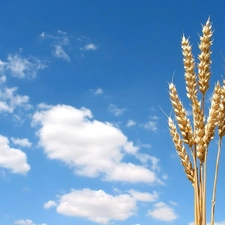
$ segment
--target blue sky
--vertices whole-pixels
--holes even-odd
[[[189,103],[186,99],[181,49],[180,44],[183,32],[193,44],[193,52],[197,60],[199,37],[201,26],[210,17],[213,24],[214,36],[211,87],[207,95],[208,103],[212,92],[212,87],[224,74],[224,62],[220,54],[225,55],[224,2],[202,1],[155,1],[149,0],[131,1],[55,0],[25,0],[17,1],[2,1],[0,9],[0,27],[1,31],[0,54],[0,212],[1,225],[67,225],[120,224],[135,225],[190,224],[193,220],[193,190],[183,171],[169,134],[166,118],[159,106],[168,114],[172,111],[168,94],[168,83],[173,78],[185,106],[190,111]],[[224,225],[224,196],[223,187],[224,155],[222,151],[216,210],[216,225]],[[212,173],[215,163],[216,137],[209,152],[208,204],[210,206]]]

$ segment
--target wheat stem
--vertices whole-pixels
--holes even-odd
[[[220,157],[221,148],[222,144],[222,135],[219,139],[218,144],[218,152],[217,154],[216,165],[214,179],[213,193],[212,198],[211,216],[211,225],[214,225],[214,217],[215,211],[216,195],[216,190],[217,184],[218,172]]]

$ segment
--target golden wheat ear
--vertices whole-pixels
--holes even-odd
[[[225,79],[223,82],[223,87],[221,87],[221,95],[220,106],[218,118],[218,133],[220,137],[223,137],[225,134]]]
[[[194,185],[194,171],[192,167],[192,163],[191,162],[184,146],[181,139],[176,127],[172,119],[169,116],[168,121],[168,123],[173,142],[177,151],[177,153],[179,156],[182,164],[184,168],[184,170],[188,179],[191,181],[192,185]]]
[[[194,58],[192,54],[192,48],[190,44],[189,39],[185,38],[185,36],[183,35],[181,43],[183,58],[184,56],[183,61],[185,72],[185,78],[186,84],[187,96],[191,101],[193,97],[197,96],[197,77],[195,73],[195,65]]]
[[[178,126],[183,137],[183,142],[188,145],[191,146],[194,144],[194,140],[193,135],[191,124],[189,119],[187,118],[186,111],[183,106],[183,105],[179,99],[175,85],[172,83],[169,84],[170,99],[175,113]]]
[[[205,134],[204,139],[206,149],[207,148],[209,144],[210,141],[214,138],[215,130],[216,127],[218,123],[218,119],[220,106],[221,90],[219,82],[217,82],[216,86],[215,86],[211,102],[211,108],[210,106],[209,114],[206,125],[205,126]]]
[[[210,49],[212,44],[211,38],[213,33],[212,30],[212,26],[210,22],[210,19],[208,19],[206,23],[202,28],[202,36],[200,36],[200,41],[199,48],[201,52],[198,57],[199,61],[198,68],[199,86],[199,90],[204,96],[205,94],[209,87],[209,82],[211,73],[210,69],[211,61],[210,59],[211,51]]]

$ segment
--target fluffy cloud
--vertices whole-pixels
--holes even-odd
[[[27,138],[21,139],[17,138],[13,138],[12,136],[11,141],[14,143],[12,144],[18,145],[24,147],[31,147],[32,145],[31,141],[30,143],[29,140]]]
[[[25,153],[18,149],[10,148],[9,144],[9,140],[5,137],[4,136],[0,136],[0,167],[7,169],[9,169],[12,173],[16,173],[25,174],[30,170],[30,166],[27,163],[27,158]]]
[[[123,114],[126,110],[127,109],[122,108],[118,108],[116,105],[112,104],[110,104],[108,108],[110,112],[114,114],[115,116],[119,116]]]
[[[142,182],[147,181],[151,183],[152,183],[158,180],[157,179],[154,172],[153,172],[149,170],[144,167],[138,166],[131,163],[119,163],[108,175],[107,180],[113,180],[131,182],[131,183]]]
[[[93,51],[97,50],[98,47],[92,43],[88,43],[90,44],[87,44],[83,47],[79,49],[83,50],[88,51],[92,50]]]
[[[148,121],[148,122],[144,124],[144,128],[148,130],[155,131],[157,131],[158,127],[157,129],[157,122],[155,121]]]
[[[109,123],[104,123],[96,120],[92,120],[92,115],[90,110],[84,108],[80,109],[65,105],[57,105],[48,110],[36,112],[33,117],[33,124],[40,125],[39,130],[37,133],[40,139],[39,143],[43,148],[49,159],[56,159],[65,162],[70,168],[74,168],[74,172],[79,175],[93,177],[100,176],[106,180],[113,180],[131,182],[142,182],[151,183],[158,182],[158,178],[154,172],[142,166],[123,162],[124,157],[129,153],[135,157],[139,149],[133,145],[133,143],[128,141],[126,136],[120,130]]]
[[[52,205],[54,206],[58,205],[56,209],[58,213],[68,216],[82,217],[100,224],[107,224],[112,222],[116,220],[123,221],[132,216],[136,214],[138,209],[137,204],[138,201],[145,202],[152,202],[157,200],[158,194],[155,192],[152,194],[145,192],[141,192],[133,190],[129,190],[126,194],[121,193],[118,189],[116,189],[117,195],[112,195],[108,194],[102,190],[92,190],[88,189],[76,190],[72,189],[71,192],[58,197],[58,204],[52,201],[45,203],[44,207],[49,209]]]
[[[40,37],[43,39],[50,39],[52,43],[50,45],[53,49],[53,56],[63,59],[69,62],[70,62],[70,58],[68,54],[66,53],[65,48],[65,47],[70,45],[70,42],[66,32],[59,30],[58,29],[58,34],[54,36],[55,35],[48,34],[44,32],[41,33]]]
[[[99,88],[94,91],[94,95],[98,95],[103,94],[103,89]]]
[[[158,198],[158,194],[157,192],[153,192],[153,194],[151,194],[147,192],[142,192],[136,191],[132,189],[128,191],[129,194],[130,192],[130,194],[135,200],[145,202],[153,202],[157,200]]]
[[[0,78],[0,84],[1,84],[5,83],[7,79],[5,75],[2,75]]]
[[[126,194],[122,194],[115,196],[106,193],[102,190],[95,191],[88,189],[81,190],[71,190],[71,192],[62,196],[59,201],[60,202],[57,208],[57,212],[64,215],[78,217],[82,217],[94,222],[102,224],[108,224],[112,220],[117,220],[122,221],[135,214],[136,210],[136,202],[130,195]]]
[[[159,202],[155,204],[154,203],[154,208],[153,210],[149,210],[148,212],[148,216],[150,216],[155,219],[157,220],[168,221],[172,221],[176,219],[177,219],[178,215],[174,212],[174,209],[163,202]]]
[[[30,77],[31,78],[35,77],[38,70],[43,69],[47,66],[42,62],[39,60],[35,58],[24,58],[21,56],[17,54],[13,55],[15,56],[9,55],[8,57],[8,61],[6,64],[6,69],[9,70],[12,76],[20,78]]]
[[[48,225],[44,223],[40,224],[36,224],[32,222],[34,221],[27,219],[25,220],[18,220],[14,222],[14,224],[23,225]]]
[[[50,209],[49,208],[57,206],[57,203],[54,201],[51,200],[49,201],[44,204],[44,208],[46,209]]]
[[[30,106],[32,105],[28,104],[29,98],[28,96],[24,95],[23,96],[16,93],[17,91],[17,87],[10,88],[4,87],[6,88],[0,88],[0,113],[1,111],[6,112],[10,112],[12,113],[16,107],[25,107],[25,109],[29,109],[32,107]]]
[[[127,126],[128,127],[135,126],[136,125],[136,121],[132,120],[128,120],[126,127]]]
[[[61,45],[56,45],[54,51],[54,56],[58,58],[61,58],[67,61],[70,61],[70,58],[65,52]]]

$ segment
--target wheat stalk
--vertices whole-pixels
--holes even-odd
[[[206,225],[206,195],[207,161],[208,147],[211,141],[214,137],[217,126],[219,139],[218,144],[218,150],[214,180],[213,191],[211,214],[211,225],[214,225],[215,203],[216,189],[217,183],[220,154],[222,142],[222,138],[225,134],[225,79],[223,82],[223,87],[220,86],[219,82],[216,83],[211,100],[211,104],[206,122],[205,120],[205,94],[209,88],[209,84],[211,73],[211,58],[210,60],[212,42],[211,38],[213,33],[210,19],[208,19],[205,25],[202,26],[202,36],[200,36],[200,42],[199,46],[200,52],[198,56],[199,61],[198,66],[198,74],[195,73],[195,62],[192,52],[192,48],[188,39],[183,35],[181,43],[183,58],[187,96],[191,102],[193,118],[193,129],[190,121],[187,117],[186,111],[178,95],[175,85],[172,83],[169,84],[169,94],[179,131],[178,130],[173,120],[169,116],[168,121],[168,125],[173,142],[182,164],[187,177],[191,182],[194,188],[194,225]],[[189,146],[192,158],[191,160],[186,150],[185,145]],[[201,96],[201,100],[198,99],[198,92]],[[183,138],[181,140],[180,133]]]

